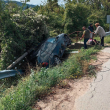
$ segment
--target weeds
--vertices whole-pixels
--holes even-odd
[[[70,78],[75,79],[75,78],[79,78],[86,74],[86,71],[91,70],[92,67],[89,67],[88,61],[89,62],[91,58],[91,56],[90,55],[95,53],[99,50],[94,48],[98,48],[99,47],[95,47],[87,50],[82,49],[81,48],[80,53],[70,57],[70,58],[63,62],[61,66],[57,66],[52,68],[45,69],[47,68],[41,68],[41,71],[39,72],[37,72],[33,70],[31,70],[31,74],[25,78],[22,78],[22,80],[19,80],[18,84],[16,87],[12,86],[4,92],[3,93],[3,94],[0,101],[0,109],[3,110],[30,110],[33,103],[36,99],[44,94],[48,93],[49,90],[50,92],[50,87],[54,86],[59,83],[60,85],[64,86],[67,84],[64,82],[61,83],[61,80]],[[91,72],[90,73],[91,75]]]
[[[69,85],[67,80],[61,80],[59,84],[58,83],[58,88],[70,88],[70,85]]]

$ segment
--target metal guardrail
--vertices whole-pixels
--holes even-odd
[[[108,32],[106,32],[106,36],[110,35],[110,31]]]
[[[2,70],[4,71],[0,71],[0,79],[1,79],[14,76],[18,74],[19,75],[25,73],[21,70]]]

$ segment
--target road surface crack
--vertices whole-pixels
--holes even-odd
[[[96,88],[98,87],[93,87],[95,88],[91,91],[92,97],[91,95],[90,99],[94,97],[94,92],[96,92]],[[103,75],[100,76],[102,77],[101,80],[97,81],[98,82],[95,82],[97,78],[97,76],[94,80],[94,83],[98,83],[102,81],[103,79]],[[91,82],[91,85],[90,83],[92,89],[93,85]]]

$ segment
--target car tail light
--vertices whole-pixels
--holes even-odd
[[[44,67],[48,66],[48,63],[47,62],[43,62],[42,65]]]

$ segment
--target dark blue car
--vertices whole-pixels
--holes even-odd
[[[34,52],[34,56],[37,58],[35,59],[38,65],[43,64],[41,65],[45,67],[51,65],[56,65],[61,63],[61,57],[62,57],[67,46],[71,45],[71,41],[69,37],[65,34],[61,34],[57,36],[58,37],[49,38],[43,43],[39,49],[39,50]]]

